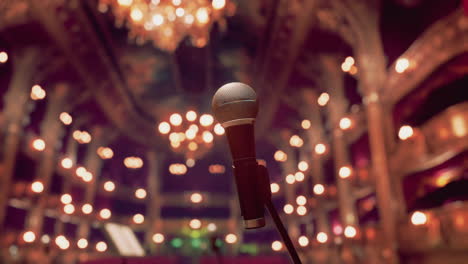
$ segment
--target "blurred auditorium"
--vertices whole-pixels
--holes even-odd
[[[468,264],[468,176],[468,0],[40,0],[0,0],[0,241],[0,264],[404,264]],[[265,209],[265,227],[251,229],[246,225],[241,190],[227,139],[228,126],[217,118],[211,104],[217,89],[230,82],[246,83],[257,93],[258,114],[254,121],[256,160],[269,171],[268,193],[292,243],[290,248],[273,218]],[[292,245],[301,261],[293,260]],[[242,148],[249,140],[237,142]],[[257,179],[246,178],[247,185]]]

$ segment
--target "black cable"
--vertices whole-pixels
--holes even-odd
[[[281,237],[294,264],[302,264],[302,263],[292,242],[278,214],[274,205],[270,199],[269,199],[265,201],[265,205],[270,214]]]

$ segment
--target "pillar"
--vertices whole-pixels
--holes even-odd
[[[35,180],[41,181],[44,186],[44,190],[39,197],[37,203],[31,208],[26,221],[26,228],[34,232],[38,237],[41,235],[44,218],[44,213],[50,193],[50,183],[57,165],[57,155],[59,146],[60,146],[64,130],[63,125],[58,117],[66,104],[66,99],[69,89],[68,85],[61,83],[54,86],[52,91],[48,95],[47,107],[44,119],[41,124],[40,131],[41,137],[45,143],[45,149],[41,153],[37,165]]]
[[[93,179],[89,182],[85,184],[87,184],[84,195],[83,204],[88,203],[92,205],[94,204],[95,197],[97,192],[99,179],[103,161],[97,154],[97,149],[102,146],[106,145],[113,139],[113,135],[108,134],[109,130],[99,126],[94,126],[90,133],[92,137],[91,143],[88,143],[86,152],[85,157],[84,164],[83,164],[87,171],[93,175]],[[84,219],[78,224],[77,235],[77,239],[83,238],[88,239],[90,231],[91,219]],[[94,207],[93,210],[97,210]]]
[[[151,254],[155,254],[159,251],[158,246],[153,242],[152,238],[155,233],[161,233],[166,236],[168,235],[164,233],[163,225],[161,217],[161,212],[162,200],[161,191],[162,167],[162,163],[164,159],[163,153],[157,153],[153,151],[148,151],[147,156],[149,171],[148,175],[147,182],[148,199],[146,199],[146,214],[148,229],[147,227],[148,232],[146,232],[145,237],[145,247],[149,250]]]
[[[11,186],[11,183],[15,167],[16,159],[20,141],[23,131],[23,126],[27,121],[27,116],[32,108],[31,102],[29,100],[29,94],[30,90],[33,85],[33,79],[37,64],[39,54],[39,50],[29,48],[14,54],[12,61],[13,65],[13,73],[8,90],[4,97],[4,105],[3,114],[5,119],[5,123],[4,140],[2,150],[1,164],[0,171],[1,175],[0,180],[0,234],[5,221],[5,218]]]

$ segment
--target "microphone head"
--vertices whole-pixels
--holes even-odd
[[[238,82],[233,82],[224,85],[217,90],[212,100],[212,109],[217,120],[225,128],[233,125],[250,124],[254,122],[258,112],[258,103],[255,91],[248,85]]]

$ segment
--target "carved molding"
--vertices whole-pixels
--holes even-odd
[[[25,23],[31,19],[30,12],[28,4],[26,0],[2,0],[0,3],[0,31],[12,26]]]
[[[425,80],[439,67],[458,55],[468,51],[468,18],[464,13],[461,7],[448,16],[438,21],[425,31],[410,47],[407,51],[399,57],[410,60],[410,68],[402,74],[395,72],[395,63],[389,69],[386,85],[383,91],[383,99],[388,101],[391,106],[396,103]]]

